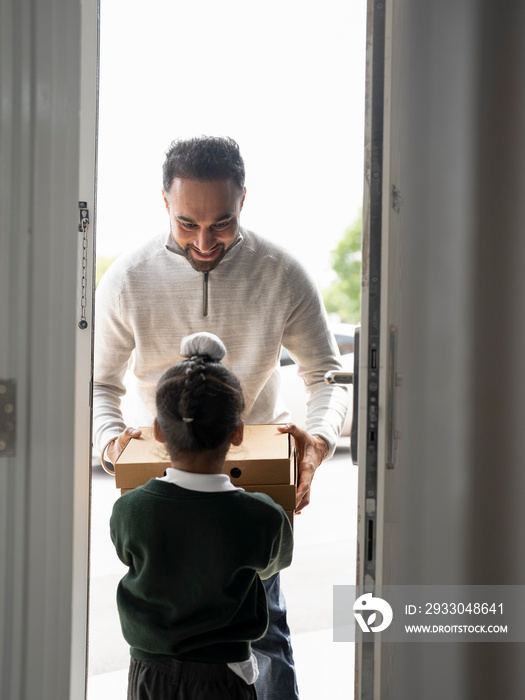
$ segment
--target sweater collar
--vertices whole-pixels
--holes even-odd
[[[180,487],[190,490],[202,492],[223,492],[237,490],[240,489],[232,484],[227,474],[207,474],[188,472],[170,467],[166,469],[166,475],[157,479],[175,484]]]

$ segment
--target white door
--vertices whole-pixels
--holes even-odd
[[[521,3],[500,4],[495,0],[444,3],[439,0],[384,0],[369,2],[367,124],[367,196],[364,211],[364,284],[359,406],[359,581],[379,595],[386,584],[421,586],[464,586],[466,596],[477,586],[488,585],[503,589],[522,583],[525,569],[523,552],[525,475],[523,459],[525,325],[523,312],[525,247],[523,241],[525,162],[523,78],[525,17]],[[357,700],[523,697],[525,685],[521,647],[517,644],[467,643],[460,636],[444,643],[375,643],[357,645]],[[396,410],[402,398],[403,416]]]
[[[87,201],[91,218],[94,213],[94,167],[97,1],[46,0],[36,3],[8,0],[0,4],[0,56],[2,111],[0,147],[0,231],[0,600],[0,696],[6,700],[84,698],[86,641],[90,439],[91,315],[92,223],[85,234],[79,232],[80,214],[79,201]]]

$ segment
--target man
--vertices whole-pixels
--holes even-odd
[[[182,337],[198,331],[209,331],[220,337],[227,349],[226,364],[241,381],[246,402],[245,423],[282,423],[288,420],[287,408],[280,402],[278,364],[282,344],[296,361],[309,393],[306,431],[290,424],[280,430],[293,434],[298,451],[297,513],[309,503],[311,483],[317,466],[334,451],[347,408],[346,389],[323,383],[326,371],[340,368],[337,346],[328,326],[320,295],[307,273],[287,252],[240,226],[240,215],[245,200],[244,165],[237,144],[229,138],[202,137],[172,143],[163,167],[163,195],[170,222],[170,235],[150,241],[139,249],[119,258],[102,279],[97,290],[94,395],[94,430],[103,458],[114,463],[129,440],[141,432],[124,424],[119,401],[125,392],[123,378],[131,360],[136,382],[140,414],[137,424],[148,425],[153,423],[155,385],[166,369],[180,360],[178,351]],[[256,688],[261,700],[292,700],[298,698],[284,605],[277,576],[266,582],[270,619],[268,634],[254,647],[261,671]]]

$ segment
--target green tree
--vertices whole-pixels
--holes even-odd
[[[101,278],[108,268],[116,258],[118,256],[110,257],[96,256],[96,285],[97,287]]]
[[[335,249],[331,251],[332,266],[337,278],[323,291],[323,298],[328,313],[337,313],[340,317],[342,322],[354,324],[358,324],[360,320],[361,263],[362,217],[361,211],[353,224],[347,228]]]

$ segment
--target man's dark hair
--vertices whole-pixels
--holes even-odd
[[[244,189],[245,175],[244,163],[237,143],[229,137],[220,137],[201,136],[188,139],[174,140],[168,149],[163,167],[163,191],[168,194],[174,178],[209,181],[232,179],[242,194]]]

